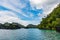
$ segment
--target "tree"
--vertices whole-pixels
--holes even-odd
[[[57,26],[60,27],[60,4],[48,15],[47,16],[47,17],[42,19],[41,23],[37,26],[38,28],[43,29],[49,29],[53,30],[51,29],[55,30]]]

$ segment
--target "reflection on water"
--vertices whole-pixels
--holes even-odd
[[[56,32],[57,31],[45,30],[33,29],[24,29],[12,30],[4,30],[0,29],[0,40],[60,40],[60,33]]]

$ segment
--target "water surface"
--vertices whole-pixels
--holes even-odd
[[[0,40],[60,40],[60,33],[56,32],[57,31],[45,30],[33,29],[24,29],[12,30],[6,30],[0,29]]]

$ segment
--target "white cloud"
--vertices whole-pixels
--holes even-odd
[[[11,23],[12,22],[16,22],[26,26],[26,25],[31,24],[38,24],[37,20],[36,22],[34,21],[30,21],[22,20],[19,18],[17,18],[19,17],[12,12],[10,11],[0,11],[0,23],[4,23],[7,22]]]
[[[60,1],[58,0],[30,0],[31,7],[32,6],[38,8],[36,9],[41,9],[41,8],[45,11],[43,12],[47,12],[51,10],[53,10],[51,9],[55,7],[54,6],[58,4]]]
[[[52,11],[60,2],[60,0],[30,0],[31,7],[34,9],[35,6],[37,10],[38,9],[42,9],[41,8],[43,9],[43,13],[42,14],[38,13],[38,17],[39,15],[38,20],[39,18],[41,22],[42,18],[46,17],[51,11],[52,13]]]
[[[29,21],[24,20],[21,20],[21,18],[17,18],[19,17],[14,13],[16,12],[26,17],[33,17],[34,15],[33,14],[27,15],[26,16],[26,12],[25,14],[21,9],[27,6],[26,5],[25,3],[21,3],[21,0],[0,0],[0,6],[3,6],[11,10],[9,11],[0,11],[0,21],[1,23],[8,22],[17,22],[24,25],[33,24],[39,24],[41,22],[39,22],[41,18],[49,14],[49,12],[50,12],[55,8],[58,3],[60,3],[60,1],[58,0],[30,0],[30,4],[32,8],[33,11],[34,7],[36,7],[36,9],[41,9],[42,8],[44,12],[42,13],[44,14],[40,14],[39,12],[38,16],[40,16],[32,21],[27,20]],[[29,13],[28,11],[27,13]]]
[[[12,12],[8,11],[0,11],[0,23],[11,22],[16,22],[26,26],[28,23],[27,21],[22,20],[19,18],[17,18],[19,17]]]
[[[46,1],[44,0],[30,0],[32,4],[39,5],[37,4],[41,4]]]
[[[9,0],[1,0],[0,2],[0,6],[3,6],[9,9],[11,9],[11,11],[14,11],[26,17],[30,17],[24,13],[21,9],[25,7],[27,5],[25,4],[20,3],[20,0],[13,0],[15,1]]]
[[[21,18],[18,18],[18,15],[16,15],[18,13],[26,17],[30,17],[24,13],[25,13],[21,10],[21,8],[24,8],[26,5],[25,3],[24,4],[22,3],[21,5],[20,0],[14,0],[13,2],[12,0],[0,0],[0,6],[6,7],[4,7],[11,10],[6,11],[3,10],[2,11],[0,10],[0,23],[5,23],[5,22],[17,22],[24,25],[27,25],[30,23],[29,21],[21,20]],[[30,16],[32,16],[31,14]],[[15,14],[16,13],[16,14]]]

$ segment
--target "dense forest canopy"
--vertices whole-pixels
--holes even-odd
[[[37,25],[29,24],[25,27],[28,28],[37,28]]]
[[[36,28],[36,25],[30,24],[29,24],[26,26],[22,25],[18,23],[13,22],[11,23],[5,22],[7,23],[2,24],[1,22],[0,25],[0,29],[15,29],[26,28]]]
[[[60,27],[60,4],[48,15],[47,16],[47,17],[42,19],[41,23],[38,25],[38,28],[43,29],[49,29],[53,30],[51,29],[55,30],[57,28],[55,27]]]
[[[23,27],[24,27],[24,26],[18,23],[13,22],[11,23],[5,22],[7,23],[2,24],[1,22],[0,25],[0,29],[19,29]]]

